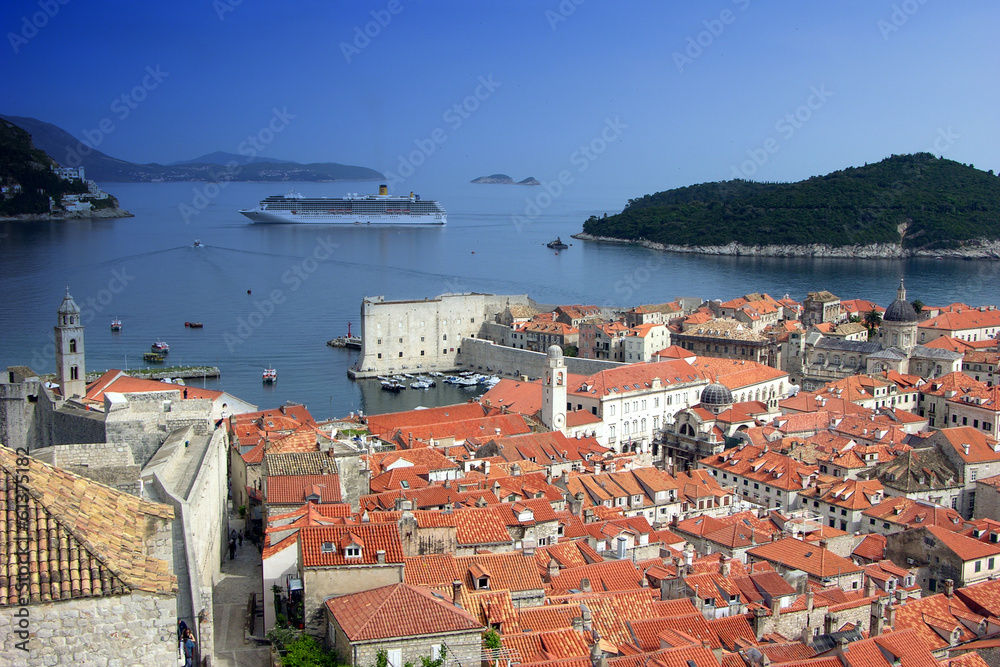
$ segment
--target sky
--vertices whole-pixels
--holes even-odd
[[[376,168],[391,177],[419,169],[423,179],[469,179],[496,172],[553,182],[563,173],[585,174],[588,184],[635,185],[636,194],[737,177],[763,181],[790,181],[924,149],[979,168],[1000,171],[999,4],[993,1],[865,0],[820,3],[714,0],[699,2],[560,0],[525,2],[379,0],[374,2],[224,0],[86,3],[79,0],[6,1],[0,50],[0,112],[49,121],[115,158],[164,164],[218,151],[307,162],[337,162]]]

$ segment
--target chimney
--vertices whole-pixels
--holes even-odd
[[[386,554],[385,550],[378,550],[376,553],[377,563],[382,564],[386,563]]]
[[[887,624],[890,628],[894,629],[896,618],[896,606],[889,606],[887,617]]]
[[[457,606],[461,606],[461,592],[462,582],[459,580],[453,580],[452,585],[453,603]]]
[[[724,554],[720,553],[719,562],[720,569],[720,573],[724,578],[729,578],[731,574],[731,560]]]
[[[882,634],[883,624],[884,604],[881,599],[880,599],[871,604],[871,611],[869,631],[870,636],[876,636]]]
[[[963,443],[962,446],[964,453],[965,456],[969,456],[970,450],[970,444],[967,443]]]
[[[945,594],[947,598],[952,598],[954,594],[954,579],[945,579],[944,583],[945,585]]]
[[[836,627],[837,621],[837,617],[835,614],[827,612],[824,617],[824,634],[830,634],[834,632]]]
[[[413,448],[413,436],[412,432],[408,432],[408,448],[411,449]]]
[[[577,616],[572,619],[572,628],[575,632],[579,633],[583,631],[583,622],[582,617]]]
[[[865,578],[864,593],[865,597],[870,597],[874,594],[874,590],[875,586],[872,578],[866,575]]]
[[[599,463],[595,463],[594,466],[594,475],[599,475],[601,471],[601,464]]]
[[[580,584],[581,588],[584,592],[589,593],[593,592],[590,579],[585,577],[581,579]]]
[[[813,591],[809,590],[806,594],[806,608],[807,614],[811,614],[814,608],[814,595]]]
[[[592,523],[594,519],[594,512],[592,508],[586,508],[583,513],[584,523]]]
[[[780,612],[780,598],[776,596],[772,596],[770,602],[770,609],[772,615],[776,620]]]
[[[583,628],[585,631],[590,632],[592,629],[592,615],[590,610],[585,604],[581,603],[580,605]]]
[[[548,582],[551,583],[552,579],[558,576],[560,569],[558,564],[555,559],[550,557],[547,569]]]
[[[764,634],[766,611],[759,607],[753,609],[753,615],[751,621],[751,625],[753,629],[755,637],[759,642],[762,638]]]

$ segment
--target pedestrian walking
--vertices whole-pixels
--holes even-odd
[[[231,539],[229,544],[229,548],[230,560],[233,560],[235,557],[237,546],[236,539]]]
[[[240,530],[238,534],[238,538],[239,546],[242,547],[243,540],[244,538],[244,534],[242,530]]]
[[[195,640],[192,631],[187,629],[187,632],[183,647],[185,660],[184,667],[194,667],[194,661],[195,657],[194,653],[195,649]]]

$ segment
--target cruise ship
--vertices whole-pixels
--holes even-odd
[[[278,223],[416,225],[446,225],[446,211],[437,201],[423,200],[412,192],[407,196],[389,195],[387,185],[380,185],[378,194],[365,195],[349,194],[341,198],[309,198],[291,191],[285,195],[275,195],[263,199],[257,207],[238,211],[255,223]]]

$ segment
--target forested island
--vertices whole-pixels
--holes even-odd
[[[901,257],[918,255],[939,256],[1000,257],[1000,179],[991,172],[925,153],[892,156],[874,164],[850,168],[792,183],[764,183],[741,180],[707,183],[679,188],[631,199],[621,213],[601,218],[590,216],[577,238],[642,243],[660,249],[683,252],[785,256]]]
[[[511,177],[505,174],[491,174],[493,175],[478,177],[469,182],[476,184],[497,184],[520,185],[540,185],[539,181],[533,177],[526,178],[521,181],[516,181]]]

